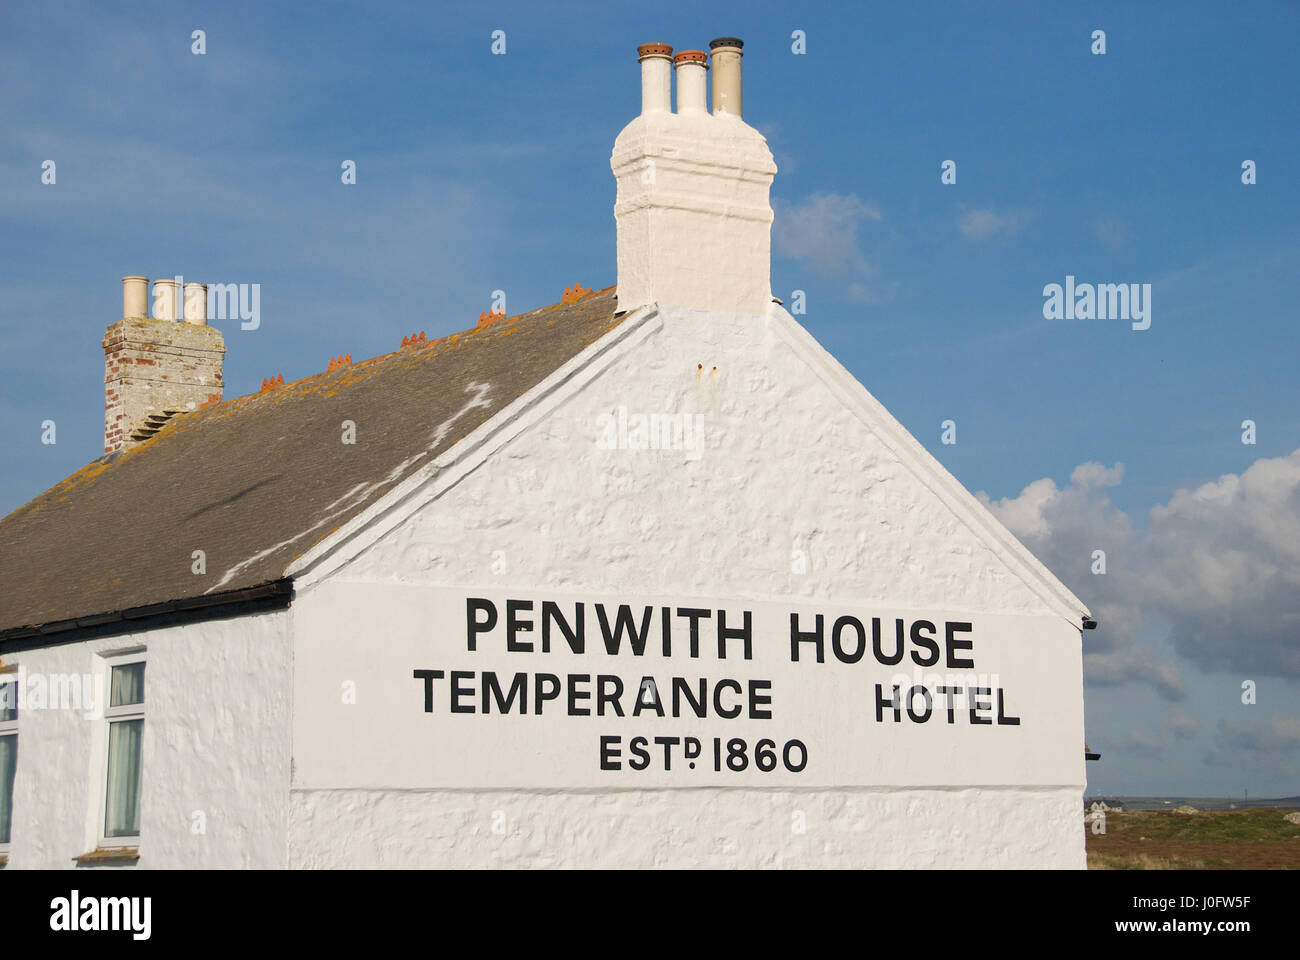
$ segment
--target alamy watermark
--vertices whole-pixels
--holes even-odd
[[[1051,283],[1043,287],[1043,318],[1048,319],[1108,319],[1131,320],[1133,330],[1147,330],[1151,324],[1151,283],[1092,284],[1088,283],[1076,284],[1074,275],[1067,275],[1064,285]]]
[[[202,317],[208,321],[240,320],[242,330],[257,330],[260,326],[260,283],[206,283],[206,310],[203,302],[204,292],[193,284],[186,288],[183,276],[177,274],[173,279],[175,283],[175,291],[183,291],[182,317],[194,321]],[[154,303],[154,316],[164,316],[170,311],[166,300],[175,294],[160,284],[155,284],[153,293]]]
[[[617,450],[683,450],[688,460],[700,460],[704,446],[704,418],[702,414],[660,413],[629,413],[626,406],[619,405],[616,414],[603,413],[598,416],[596,442],[598,449]]]
[[[51,914],[49,924],[53,932],[127,932],[137,941],[149,940],[151,936],[151,916],[152,898],[147,896],[98,897],[82,895],[74,888],[67,897],[56,897],[50,901]]]
[[[227,320],[240,319],[241,330],[257,330],[260,325],[260,283],[251,283],[229,284],[217,283],[208,285],[207,312],[207,320]]]
[[[63,673],[47,674],[27,671],[21,664],[14,672],[0,674],[0,708],[22,712],[40,710],[62,710],[81,711],[87,720],[98,716],[104,699],[106,674],[89,674]]]

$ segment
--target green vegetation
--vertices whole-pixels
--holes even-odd
[[[1088,870],[1168,870],[1205,869],[1211,866],[1203,861],[1180,860],[1168,858],[1155,858],[1142,854],[1135,856],[1116,856],[1088,853]]]
[[[1185,814],[1167,811],[1106,812],[1105,834],[1092,834],[1091,823],[1086,823],[1089,869],[1300,869],[1300,826],[1284,820],[1288,811],[1280,809],[1253,809],[1230,811],[1207,811]]]

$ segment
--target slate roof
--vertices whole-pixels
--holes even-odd
[[[95,461],[0,521],[0,636],[15,636],[82,618],[281,582],[290,563],[618,324],[613,286],[576,300],[523,314],[176,417],[151,440]],[[197,577],[191,569],[193,550],[205,550],[207,575]],[[343,420],[356,423],[356,445],[341,443]]]

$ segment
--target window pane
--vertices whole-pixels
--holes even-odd
[[[137,662],[113,667],[110,694],[110,706],[113,707],[144,703],[144,662]]]
[[[109,729],[108,769],[105,837],[120,837],[139,836],[140,828],[141,746],[144,720],[111,722]]]
[[[0,844],[10,842],[10,835],[12,815],[12,795],[16,766],[17,736],[11,735],[0,738]]]
[[[17,698],[17,683],[13,681],[0,682],[0,722],[10,722],[16,720],[18,707]]]

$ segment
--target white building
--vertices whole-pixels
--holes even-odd
[[[771,155],[762,136],[740,118],[740,42],[714,42],[713,112],[706,107],[706,55],[641,46],[643,110],[615,140],[618,285],[512,318],[484,317],[477,328],[219,404],[221,339],[201,317],[146,319],[143,278],[126,278],[127,326],[106,337],[112,451],[0,522],[0,666],[9,707],[0,717],[0,853],[11,868],[109,864],[145,867],[528,866],[1084,867],[1081,636],[1089,612],[770,296]]]

